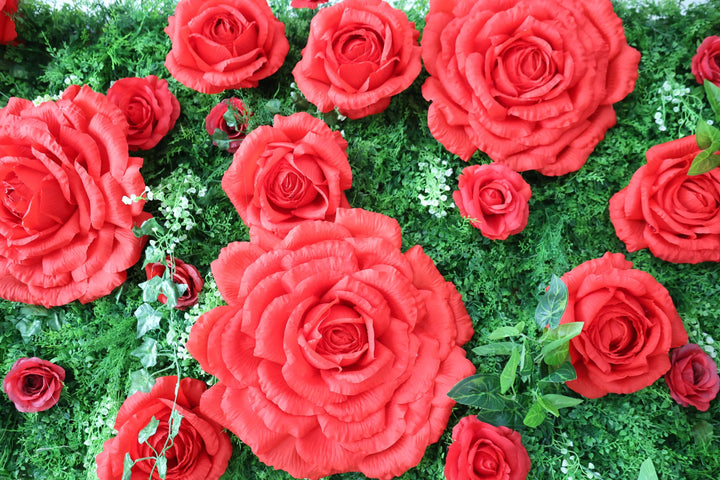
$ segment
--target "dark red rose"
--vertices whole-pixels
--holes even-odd
[[[55,405],[58,401],[62,390],[65,377],[65,369],[53,363],[36,357],[18,359],[3,380],[2,386],[4,391],[15,405],[16,409],[21,412],[37,412],[46,410]]]
[[[528,202],[531,196],[531,188],[524,180],[521,175],[503,164],[492,164],[467,166],[458,178],[458,191],[453,192],[453,198],[462,216],[471,219],[472,225],[479,229],[483,236],[491,239],[504,240],[509,236],[521,232],[527,224],[529,213]]]
[[[293,8],[309,8],[313,9],[318,7],[319,4],[325,3],[330,0],[292,0],[290,6]]]
[[[185,285],[187,288],[183,294],[179,297],[177,303],[174,308],[180,310],[184,310],[194,305],[198,302],[198,296],[204,284],[204,280],[196,267],[181,260],[176,258],[173,259],[168,256],[165,263],[170,266],[172,273],[172,281],[179,285]],[[145,266],[146,275],[148,280],[154,277],[162,276],[167,267],[160,262],[150,263]],[[164,304],[168,301],[165,294],[160,294],[157,299]]]
[[[236,434],[263,462],[288,472],[295,477],[315,479],[336,473],[358,471],[372,478],[391,479],[419,463],[427,446],[439,439],[446,426],[454,401],[446,395],[453,385],[475,371],[461,347],[473,335],[472,322],[454,285],[446,281],[419,245],[401,254],[401,232],[398,223],[387,216],[358,209],[338,209],[334,221],[303,221],[281,241],[260,235],[255,242],[234,242],[223,249],[211,268],[219,289],[227,304],[201,315],[191,331],[187,347],[203,369],[220,380],[202,396],[201,411]]]
[[[188,87],[203,93],[219,93],[228,89],[256,87],[259,81],[275,73],[283,63],[290,46],[285,36],[285,25],[275,17],[266,0],[179,0],[173,15],[168,18],[169,25],[164,29],[172,41],[172,48],[166,57],[165,66],[176,80]]]
[[[531,463],[528,453],[521,441],[521,437],[519,433],[503,426],[494,426],[478,420],[476,416],[466,416],[453,428],[452,435],[453,442],[448,449],[445,465],[445,476],[447,480],[525,480],[530,469]]]
[[[719,86],[720,86],[720,36],[707,36],[699,46],[691,61],[691,71],[695,77],[698,83],[702,84],[706,79]]]
[[[135,77],[119,79],[112,84],[107,93],[107,98],[121,109],[129,124],[128,139],[129,150],[147,150],[157,145],[160,141],[174,126],[180,114],[180,104],[174,95],[170,92],[167,81],[154,75],[150,75],[144,78]]]
[[[248,120],[252,113],[248,111],[244,103],[238,98],[232,97],[221,101],[211,109],[205,120],[205,127],[208,134],[212,136],[219,130],[227,137],[228,143],[227,152],[234,153],[238,149],[240,144],[246,135],[248,126]],[[229,108],[232,121],[233,126],[228,125],[227,117]],[[213,140],[214,145],[218,145],[217,141]]]
[[[85,86],[72,85],[57,102],[45,102],[37,106],[27,100],[12,97],[0,114],[0,298],[49,307],[66,304],[77,299],[85,304],[107,294],[126,280],[126,270],[139,260],[145,238],[136,238],[132,231],[133,226],[141,224],[151,216],[143,211],[144,201],[123,204],[122,197],[142,194],[145,186],[140,170],[142,159],[128,156],[127,123],[120,109],[102,95]]]
[[[720,171],[715,169],[701,175],[687,176],[688,171],[694,158],[700,151],[694,135],[651,147],[646,153],[647,163],[637,170],[626,187],[614,195],[609,202],[610,217],[619,239],[624,242],[629,253],[648,247],[652,254],[666,261],[682,263],[697,263],[707,261],[720,261]]]
[[[302,59],[294,68],[293,73],[297,86],[309,101],[317,106],[320,111],[327,112],[335,108],[342,114],[352,119],[356,119],[384,111],[390,103],[391,97],[409,87],[421,70],[420,49],[418,42],[419,32],[402,11],[394,8],[383,0],[345,0],[332,6],[319,10],[312,19],[308,41],[302,52]]]
[[[127,452],[133,460],[155,456],[155,452],[161,451],[168,437],[170,416],[174,408],[182,417],[178,432],[165,454],[167,466],[166,480],[217,480],[223,475],[233,450],[228,436],[219,425],[202,415],[199,410],[201,396],[207,387],[204,382],[191,378],[181,378],[176,403],[174,403],[177,376],[159,377],[149,393],[138,392],[127,398],[119,410],[114,427],[118,435],[104,442],[103,451],[96,456],[97,474],[100,480],[118,480],[122,477],[124,459]],[[160,480],[154,458],[137,462],[132,468],[130,480]],[[160,422],[156,431],[144,444],[138,444],[138,435],[150,422],[153,417]]]
[[[586,261],[561,277],[568,289],[568,303],[560,323],[584,322],[581,334],[569,341],[570,358],[578,379],[566,382],[569,388],[588,398],[597,398],[610,393],[632,393],[650,385],[667,372],[670,367],[669,350],[687,343],[688,337],[668,291],[648,273],[632,268],[632,264],[621,255],[607,252],[602,258]]]
[[[670,395],[676,402],[685,407],[691,405],[702,411],[707,411],[711,401],[715,399],[720,389],[720,378],[717,365],[714,360],[697,345],[688,343],[682,347],[672,350],[670,358],[671,368],[665,375],[664,379],[670,390]]]
[[[0,0],[0,44],[7,45],[17,38],[16,27],[14,21],[14,16],[18,10],[18,0]]]
[[[233,162],[223,177],[222,187],[246,224],[259,227],[281,237],[298,224],[308,220],[332,220],[338,207],[349,207],[344,191],[352,186],[352,175],[346,152],[347,143],[339,132],[334,132],[322,121],[302,111],[287,117],[275,116],[273,126],[262,126],[255,129],[247,136],[234,155]]]
[[[638,75],[639,52],[628,46],[620,20],[614,12],[611,0],[457,0],[453,1],[431,0],[422,39],[422,58],[430,76],[422,86],[423,97],[432,102],[428,114],[428,122],[432,135],[449,150],[467,161],[478,148],[494,159],[518,171],[534,169],[545,175],[561,175],[579,169],[616,119],[612,105],[631,93]]]

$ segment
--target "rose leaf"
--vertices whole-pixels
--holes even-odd
[[[640,471],[639,473],[638,480],[659,480],[653,463],[651,458],[647,458],[641,465]]]
[[[155,434],[159,425],[159,421],[153,415],[149,422],[138,434],[138,443],[141,444],[145,443],[147,440]]]
[[[547,291],[541,298],[535,312],[535,321],[541,329],[548,328],[553,329],[558,326],[567,305],[568,299],[568,292],[567,288],[560,278],[555,275],[553,275]]]

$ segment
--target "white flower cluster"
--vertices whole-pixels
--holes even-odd
[[[664,132],[668,130],[668,123],[677,127],[677,136],[687,136],[693,131],[698,120],[698,112],[703,108],[703,99],[691,94],[690,88],[683,86],[676,80],[674,76],[669,76],[658,90],[656,99],[659,98],[660,104],[656,109],[654,116],[654,121],[658,126],[659,131]]]
[[[94,412],[87,417],[88,421],[83,421],[85,437],[83,444],[88,447],[99,446],[111,435],[115,435],[117,433],[114,429],[115,418],[120,406],[117,401],[110,397],[105,397],[98,405]],[[84,460],[84,466],[88,472],[94,472],[96,468],[95,459],[94,449],[89,447],[88,452]],[[93,421],[88,419],[94,419]]]
[[[424,187],[423,191],[417,195],[423,207],[428,207],[428,213],[439,218],[447,216],[447,210],[453,206],[450,191],[450,187],[446,182],[454,173],[452,168],[448,166],[447,160],[441,160],[431,162],[421,161],[417,163],[423,181],[419,184]]]
[[[564,431],[560,437],[553,441],[554,446],[562,456],[560,471],[566,475],[566,480],[577,480],[585,478],[590,479],[602,480],[601,474],[595,470],[594,464],[590,461],[586,465],[581,462],[578,456],[572,449],[574,442],[568,438]]]
[[[708,333],[704,332],[696,319],[683,319],[691,342],[695,343],[703,349],[711,358],[716,359],[718,354],[714,345],[714,338]]]

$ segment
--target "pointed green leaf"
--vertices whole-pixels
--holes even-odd
[[[541,297],[535,312],[535,320],[538,326],[543,329],[547,327],[552,329],[557,327],[564,312],[567,305],[568,297],[568,291],[566,286],[559,277],[553,275],[548,289],[545,294]]]
[[[544,356],[565,345],[573,338],[577,336],[581,333],[583,326],[583,322],[572,322],[557,326],[557,328],[552,329],[546,340],[547,343],[542,347],[541,354]]]
[[[571,407],[578,405],[584,401],[580,398],[576,398],[558,394],[546,394],[541,397],[543,401],[547,404],[552,405],[554,408],[559,409]]]
[[[236,129],[238,125],[238,117],[241,115],[238,109],[230,102],[226,101],[227,109],[223,115],[223,119],[224,119],[228,127],[232,129]]]
[[[516,344],[513,342],[496,342],[490,344],[477,347],[472,350],[475,354],[480,356],[503,355],[509,355]]]
[[[218,128],[216,128],[211,137],[214,144],[222,150],[228,150],[230,147],[230,140],[228,134],[224,131]]]
[[[156,365],[158,352],[156,339],[151,338],[145,338],[142,345],[135,349],[130,354],[139,358],[144,368],[149,368]]]
[[[720,88],[711,81],[705,78],[703,85],[708,101],[711,107],[715,114],[716,120],[720,123]],[[703,148],[708,148],[706,147],[700,147]]]
[[[577,375],[575,369],[569,361],[560,365],[557,370],[551,373],[547,376],[542,379],[541,378],[541,382],[562,383],[572,380],[576,379]]]
[[[173,409],[170,416],[169,423],[169,438],[172,439],[178,434],[183,417],[177,410]]]
[[[720,166],[720,155],[713,153],[709,153],[708,150],[703,150],[697,154],[688,171],[687,175],[691,176],[704,174]]]
[[[147,440],[155,434],[159,425],[159,421],[153,415],[149,422],[138,434],[138,443],[141,444],[145,443]]]
[[[134,463],[129,453],[125,453],[123,464],[123,471],[121,479],[124,480],[130,480],[132,475],[132,467]]]
[[[697,124],[695,133],[696,137],[696,142],[699,148],[703,150],[707,149],[712,146],[713,140],[713,128],[703,119],[699,119]]]
[[[517,347],[512,350],[511,355],[500,376],[500,392],[503,394],[509,390],[514,383],[520,359],[520,348]]]
[[[516,327],[512,326],[503,326],[505,327],[500,327],[496,329],[488,335],[489,340],[494,340],[511,337],[517,336],[521,334],[521,333]]]
[[[639,473],[638,480],[659,480],[653,463],[651,458],[647,458],[641,465],[640,471]]]
[[[474,406],[483,409],[497,411],[502,410],[505,406],[505,399],[499,393],[499,383],[497,375],[479,375],[471,376],[461,380],[448,392],[448,396],[457,402],[466,405]]]
[[[134,314],[137,319],[137,338],[141,337],[148,331],[158,328],[163,317],[147,303],[143,303],[135,312]]]
[[[567,343],[560,346],[556,349],[550,352],[543,357],[543,361],[550,366],[556,366],[562,364],[567,360],[569,353],[569,346]]]
[[[543,423],[546,418],[546,412],[544,408],[538,403],[534,403],[528,411],[524,419],[523,418],[523,423],[530,428],[534,428],[538,426]]]
[[[551,413],[553,416],[558,417],[559,415],[559,411],[557,407],[550,402],[546,401],[544,397],[543,395],[543,397],[539,397],[536,399],[537,403],[538,404],[547,412]]]
[[[155,302],[158,300],[158,296],[162,293],[161,290],[161,285],[163,280],[163,276],[154,276],[146,281],[139,284],[138,285],[143,292],[143,302]]]
[[[156,466],[158,470],[158,474],[160,478],[164,480],[166,478],[167,472],[167,458],[164,456],[160,456],[156,458]]]

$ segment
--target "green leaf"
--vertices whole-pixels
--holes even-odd
[[[511,337],[517,336],[522,333],[514,326],[503,326],[505,327],[500,327],[496,329],[488,335],[489,340],[494,340]]]
[[[157,429],[159,425],[159,421],[153,415],[149,422],[138,434],[138,444],[143,444],[144,443],[157,432]]]
[[[528,411],[522,423],[531,428],[534,428],[542,424],[547,417],[545,408],[539,403],[534,403]]]
[[[546,343],[541,350],[541,355],[545,356],[551,353],[555,350],[561,347],[566,346],[569,341],[580,334],[584,325],[583,322],[571,322],[566,324],[560,325],[556,328],[552,329],[546,339]]]
[[[158,470],[158,474],[160,478],[164,480],[166,478],[167,472],[167,458],[164,456],[160,456],[156,458],[156,466]]]
[[[659,480],[653,463],[651,458],[647,458],[641,465],[640,471],[639,473],[638,480]]]
[[[709,153],[708,150],[703,150],[696,155],[688,171],[687,175],[691,176],[704,174],[714,169],[720,165],[720,155],[713,153]]]
[[[497,342],[485,345],[477,347],[472,350],[475,354],[480,356],[503,355],[509,355],[516,344],[513,342]]]
[[[227,108],[224,114],[223,113],[223,118],[229,128],[233,129],[237,129],[238,123],[238,117],[242,117],[239,111],[230,101],[225,101]]]
[[[557,407],[550,402],[546,401],[544,397],[545,396],[541,397],[537,397],[537,403],[538,404],[546,411],[550,413],[555,417],[559,417],[559,411]]]
[[[132,467],[134,463],[129,453],[125,453],[123,464],[123,471],[121,479],[124,480],[130,480],[132,475]]]
[[[163,276],[154,276],[146,281],[138,284],[143,292],[143,302],[154,302],[158,301],[158,296],[162,293],[161,289],[161,285],[163,281]]]
[[[465,405],[469,405],[488,410],[497,411],[503,410],[506,402],[505,398],[498,393],[499,389],[499,383],[497,375],[485,375],[479,374],[465,378],[460,381],[448,392],[448,396],[457,402]]]
[[[553,406],[554,408],[559,409],[571,407],[578,405],[584,401],[580,398],[576,398],[558,394],[546,394],[541,397],[544,402]]]
[[[696,137],[696,141],[699,148],[703,150],[707,149],[711,146],[713,142],[712,133],[713,128],[703,119],[699,119],[697,124],[695,133]]]
[[[133,226],[132,231],[135,236],[139,238],[146,235],[158,237],[161,234],[163,230],[157,221],[155,217],[149,219],[142,223],[141,227]]]
[[[151,306],[147,303],[143,303],[135,312],[134,314],[138,321],[137,328],[137,338],[142,337],[147,332],[151,330],[156,329],[159,327],[162,316]]]
[[[272,114],[275,114],[280,113],[281,109],[281,101],[278,99],[272,99],[265,103],[265,110]]]
[[[560,365],[557,370],[556,370],[539,381],[543,382],[558,383],[563,383],[577,378],[576,371],[572,365],[569,361]]]
[[[552,329],[557,327],[562,317],[568,302],[568,291],[566,286],[559,277],[553,275],[548,289],[545,294],[541,297],[535,312],[535,320],[540,329],[548,327]]]
[[[174,308],[177,304],[178,300],[187,289],[189,287],[185,284],[179,284],[175,283],[169,278],[163,278],[162,282],[160,286],[162,292],[166,297],[166,305],[170,308]]]
[[[500,392],[503,394],[509,390],[514,383],[517,370],[520,360],[520,348],[516,347],[512,351],[511,355],[500,376]]]
[[[564,344],[559,347],[543,357],[543,361],[550,366],[556,366],[562,364],[567,360],[569,352],[569,344]]]
[[[691,433],[696,443],[701,444],[706,444],[711,442],[713,438],[713,425],[704,420],[699,420],[693,427]]]
[[[144,393],[150,392],[155,382],[154,378],[150,374],[145,368],[139,370],[131,372],[130,377],[131,382],[129,396],[139,391],[146,392]]]
[[[706,95],[708,101],[715,115],[717,121],[720,122],[720,88],[711,81],[705,78],[703,85]],[[708,148],[702,146],[699,148]]]
[[[179,431],[181,423],[183,417],[177,410],[173,409],[170,416],[168,428],[169,428],[169,438],[172,439],[176,437]]]
[[[156,339],[151,338],[145,338],[142,345],[135,349],[130,354],[139,358],[144,368],[149,368],[156,365],[158,352]]]
[[[214,144],[218,147],[223,150],[228,150],[230,147],[230,140],[228,134],[224,131],[218,128],[216,128],[211,137]]]

